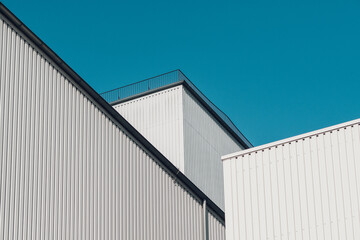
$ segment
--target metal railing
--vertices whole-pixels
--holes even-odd
[[[126,98],[152,90],[171,84],[184,80],[184,76],[180,70],[175,70],[170,72],[166,73],[153,77],[131,84],[115,89],[99,94],[109,103],[113,103]]]
[[[180,70],[175,70],[170,72],[166,73],[153,77],[131,84],[115,89],[100,94],[109,104],[114,103],[118,101],[138,94],[145,93],[149,91],[157,89],[172,84],[183,81],[187,83],[206,104],[228,125],[231,129],[236,134],[250,147],[253,145],[247,140],[230,119],[230,118],[211,102]]]

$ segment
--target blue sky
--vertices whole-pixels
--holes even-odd
[[[230,117],[247,138],[255,145],[259,145],[354,119],[360,118],[360,1],[329,1],[325,3],[301,1],[296,2],[284,1],[109,1],[42,1],[38,0],[28,1],[7,0],[1,1],[96,90],[101,92],[179,68],[183,71],[202,92]]]

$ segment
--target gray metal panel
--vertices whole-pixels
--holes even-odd
[[[186,88],[183,88],[184,122],[184,145],[185,175],[187,176],[201,189],[222,209],[224,209],[224,196],[223,173],[221,159],[220,161],[222,155],[241,150],[243,148],[213,117]]]
[[[102,93],[101,92],[101,96],[108,102],[114,105],[137,98],[157,92],[181,84],[187,88],[195,97],[222,126],[245,148],[253,147],[252,145],[239,130],[225,113],[223,112],[210,101],[179,69],[153,77],[131,84],[115,89]]]
[[[202,239],[202,209],[201,202],[176,181],[159,163],[149,155],[106,115],[78,88],[51,63],[4,21],[0,19],[0,55],[1,59],[0,106],[0,239],[179,239]]]
[[[178,86],[161,91],[141,97],[112,106],[128,121],[147,139],[168,159],[181,171],[184,172],[184,150],[182,96],[182,90],[183,86]]]
[[[316,131],[243,151],[223,157],[225,184],[226,230],[227,239],[325,239],[360,239],[360,119]]]
[[[214,214],[210,211],[209,210],[208,217],[208,222],[209,236],[209,240],[226,239],[225,236],[225,226],[222,224],[218,224],[224,222],[221,220]]]
[[[184,86],[180,85],[115,105],[114,108],[171,161],[181,171],[204,192],[222,209],[224,209],[223,175],[222,164],[220,160],[222,155],[240,150],[242,149],[240,143],[229,134],[223,127]]]

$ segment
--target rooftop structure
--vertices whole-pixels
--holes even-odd
[[[222,155],[251,147],[250,143],[227,116],[218,108],[178,69],[170,72],[119,88],[101,94],[108,102],[165,156],[182,172],[211,198],[220,208],[224,209],[223,178],[222,165],[220,159]]]
[[[182,84],[188,88],[207,109],[234,137],[236,139],[243,145],[245,149],[253,147],[253,146],[240,131],[225,113],[223,112],[206,97],[179,69],[153,77],[134,83],[111,90],[104,92],[100,94],[106,101],[112,105],[115,105],[136,98],[159,91],[175,86]]]

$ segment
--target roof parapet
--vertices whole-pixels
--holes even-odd
[[[239,130],[226,114],[223,112],[204,95],[182,72],[182,71],[178,69],[153,77],[115,89],[101,93],[100,95],[109,103],[113,105],[144,95],[152,93],[152,92],[162,90],[173,86],[179,84],[185,85],[188,89],[226,129],[230,132],[233,137],[240,142],[242,146],[246,149],[253,147],[253,146],[249,141]]]

